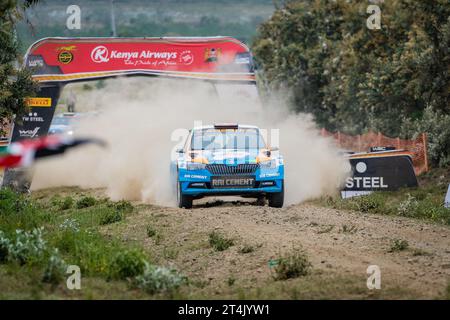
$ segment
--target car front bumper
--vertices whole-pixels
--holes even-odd
[[[248,196],[270,193],[277,193],[283,191],[284,175],[284,166],[278,166],[277,168],[271,169],[257,169],[251,176],[255,178],[255,183],[253,187],[247,187],[213,188],[211,183],[214,176],[207,170],[193,170],[179,169],[178,177],[181,187],[181,192],[186,195],[190,195],[195,197],[200,196],[227,195],[250,195]],[[233,175],[233,177],[240,177],[240,175]]]

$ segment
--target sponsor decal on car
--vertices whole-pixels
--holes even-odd
[[[274,172],[276,173],[264,173],[260,174],[261,179],[262,178],[271,177],[276,177],[280,176],[280,173],[278,172]]]
[[[51,98],[39,97],[35,97],[31,98],[26,98],[25,100],[25,104],[29,107],[51,107],[52,103],[52,99]]]
[[[232,176],[214,176],[216,177],[212,177],[211,182],[213,188],[227,188],[254,187],[255,183],[255,180],[254,176],[238,176],[240,177]]]
[[[204,180],[208,179],[208,177],[203,175],[196,175],[186,174],[185,173],[184,178],[200,179]]]

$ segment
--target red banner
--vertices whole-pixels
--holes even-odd
[[[34,44],[27,53],[26,66],[34,69],[34,77],[40,82],[53,81],[69,81],[81,79],[133,74],[147,74],[171,76],[226,80],[254,80],[251,55],[248,48],[242,43],[235,39],[226,37],[217,37],[213,38],[51,38],[44,39]]]

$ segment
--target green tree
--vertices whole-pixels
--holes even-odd
[[[39,0],[27,0],[23,1],[11,0],[0,0],[0,100],[0,137],[4,134],[5,127],[14,115],[20,117],[26,110],[24,98],[33,94],[36,88],[29,71],[18,67],[21,62],[21,58],[18,52],[18,43],[15,31],[15,24],[21,17],[20,11],[25,9],[36,3]]]
[[[402,124],[413,122],[417,124],[415,128],[426,127],[418,124],[424,118],[425,110],[431,109],[444,114],[450,114],[450,53],[450,7],[447,0],[391,0],[380,3],[382,18],[382,30],[371,30],[366,27],[368,1],[356,0],[337,1],[317,0],[290,0],[281,5],[269,20],[261,25],[253,49],[262,77],[270,91],[286,87],[290,89],[293,108],[297,111],[312,113],[319,125],[330,130],[339,130],[350,133],[360,133],[370,129],[394,136],[405,134]]]

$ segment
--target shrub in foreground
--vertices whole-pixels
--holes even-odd
[[[143,253],[137,250],[124,250],[126,251],[119,252],[114,258],[111,264],[110,277],[116,279],[124,279],[134,277],[139,275],[144,272],[146,262],[145,257]]]
[[[57,249],[54,249],[53,253],[49,257],[43,273],[42,282],[54,284],[60,283],[64,278],[67,266],[64,260],[61,258]]]
[[[181,286],[187,283],[187,278],[179,273],[174,269],[146,264],[145,271],[140,275],[135,278],[135,285],[139,288],[145,291],[150,294],[160,293],[165,292],[170,292],[175,290]]]
[[[211,247],[212,247],[217,251],[223,251],[234,245],[234,241],[225,237],[219,233],[215,231],[214,231],[209,234],[209,243]]]
[[[298,277],[307,275],[310,271],[311,265],[305,253],[295,248],[291,253],[283,257],[278,260],[278,264],[274,268],[275,273],[274,276],[275,280],[284,280]]]
[[[120,211],[112,208],[105,208],[101,213],[100,218],[100,222],[99,220],[100,225],[105,225],[114,223],[123,220],[123,212]]]
[[[29,263],[39,262],[45,255],[47,248],[46,242],[42,236],[43,228],[36,228],[29,232],[18,229],[17,230],[14,238],[7,237],[4,232],[0,231],[0,260],[5,261],[13,261],[18,263],[21,265]]]
[[[93,197],[89,196],[85,196],[81,198],[76,202],[76,207],[77,209],[81,209],[93,206],[97,203],[97,200]]]

